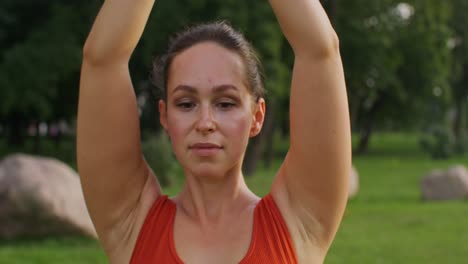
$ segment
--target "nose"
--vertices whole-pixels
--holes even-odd
[[[216,124],[214,119],[213,116],[212,109],[208,106],[205,105],[200,108],[199,116],[198,121],[196,125],[196,131],[205,134],[213,132],[216,128]]]

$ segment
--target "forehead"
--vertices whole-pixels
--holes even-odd
[[[246,91],[244,66],[243,61],[240,55],[223,47],[218,44],[211,42],[204,42],[192,46],[175,57],[171,65],[168,80],[168,94],[179,85],[185,85],[195,87],[198,89],[207,89],[223,85],[231,85]]]

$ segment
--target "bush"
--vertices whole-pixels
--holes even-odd
[[[468,137],[466,133],[464,132],[462,132],[458,141],[455,143],[454,150],[456,154],[461,155],[465,154],[468,150]]]
[[[423,136],[420,141],[420,144],[424,151],[428,152],[431,155],[433,159],[447,159],[451,157],[455,154],[455,138],[451,130],[446,127],[442,126],[432,126]]]
[[[163,187],[171,185],[170,177],[169,176],[176,167],[177,163],[172,151],[172,147],[168,137],[164,132],[161,132],[157,135],[149,136],[145,138],[142,142],[142,149],[146,160],[149,165],[153,170],[158,177],[159,182]]]

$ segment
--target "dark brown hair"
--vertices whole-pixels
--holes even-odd
[[[229,50],[236,52],[243,59],[244,63],[249,91],[257,102],[259,98],[264,97],[264,92],[263,79],[260,62],[252,46],[241,33],[233,29],[230,25],[223,21],[197,25],[186,30],[176,35],[170,41],[167,53],[153,62],[152,81],[158,90],[161,99],[167,100],[167,83],[170,67],[172,62],[175,57],[187,49],[199,43],[206,42],[214,42]]]

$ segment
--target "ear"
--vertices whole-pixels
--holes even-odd
[[[166,104],[164,100],[159,100],[159,107],[160,119],[160,123],[163,128],[166,132],[166,134],[168,130],[167,119],[167,111]]]
[[[255,103],[251,127],[250,132],[250,137],[254,137],[258,135],[262,129],[265,117],[266,108],[266,104],[264,98],[260,98],[256,104]]]

